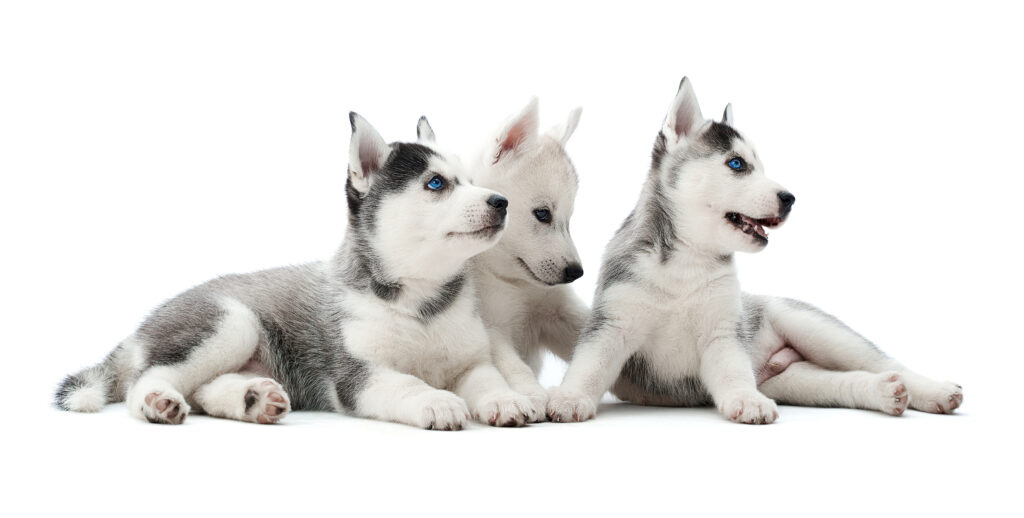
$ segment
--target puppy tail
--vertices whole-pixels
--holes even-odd
[[[79,412],[98,412],[109,402],[113,399],[117,399],[115,393],[115,386],[119,384],[117,379],[118,371],[116,364],[122,348],[120,345],[100,363],[69,375],[60,383],[55,394],[55,405],[63,410]]]

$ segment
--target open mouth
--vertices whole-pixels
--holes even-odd
[[[725,219],[729,221],[735,228],[746,234],[751,235],[754,239],[763,244],[767,244],[768,240],[768,234],[764,227],[773,228],[779,226],[782,222],[781,218],[776,217],[757,219],[735,212],[730,212],[725,214]]]
[[[449,232],[446,236],[450,238],[461,237],[473,239],[477,238],[490,239],[500,232],[504,227],[504,222],[498,224],[487,226],[477,230],[468,232]]]

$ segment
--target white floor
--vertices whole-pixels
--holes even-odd
[[[941,417],[911,411],[899,419],[868,411],[781,407],[782,420],[771,426],[742,426],[723,420],[711,409],[665,409],[605,403],[596,420],[581,424],[539,424],[520,429],[498,429],[477,425],[461,432],[433,432],[328,413],[296,412],[273,427],[191,415],[182,426],[154,425],[131,419],[121,403],[92,415],[65,413],[41,404],[16,421],[8,414],[2,485],[6,516],[51,516],[72,511],[77,516],[179,516],[186,512],[207,515],[215,510],[285,516],[297,513],[350,516],[583,514],[594,515],[681,515],[892,516],[899,510],[913,510],[913,516],[946,515],[996,516],[1015,513],[1008,503],[1021,486],[1019,433],[988,411],[974,412],[969,389],[962,414]]]

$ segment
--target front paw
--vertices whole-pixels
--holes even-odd
[[[511,427],[520,427],[530,421],[532,414],[536,412],[529,398],[514,392],[503,392],[481,398],[474,411],[477,420],[492,426]]]
[[[722,415],[735,422],[747,424],[770,424],[778,418],[778,410],[775,402],[756,391],[745,391],[731,394],[724,398],[722,402],[718,407]]]
[[[593,399],[581,393],[556,387],[549,392],[546,414],[549,419],[554,422],[581,422],[596,417],[596,403]]]
[[[421,396],[422,400],[418,402],[418,409],[412,423],[425,429],[432,430],[463,430],[469,418],[469,412],[465,403],[462,399],[453,393],[441,390],[436,390]]]
[[[515,390],[530,400],[530,408],[528,413],[529,417],[528,422],[533,423],[544,422],[548,420],[545,412],[548,400],[548,392],[539,386],[537,388],[531,389]]]

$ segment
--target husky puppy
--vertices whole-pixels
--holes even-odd
[[[775,400],[794,405],[856,407],[900,415],[908,408],[935,413],[951,413],[963,402],[960,385],[934,381],[907,369],[834,317],[806,303],[789,299],[743,294],[739,288],[732,254],[737,251],[758,252],[769,243],[765,228],[778,227],[786,220],[796,197],[766,176],[754,148],[734,127],[731,107],[727,106],[721,123],[703,119],[691,83],[684,77],[653,147],[651,170],[636,207],[607,247],[592,310],[561,386],[552,390],[546,412],[553,421],[581,421],[594,417],[600,397],[609,387],[618,398],[638,404],[681,406],[714,404],[725,417],[741,423],[772,423],[778,416]]]
[[[537,407],[544,408],[548,393],[537,381],[545,347],[566,360],[590,311],[567,284],[584,275],[579,256],[568,230],[578,184],[576,172],[564,148],[578,123],[581,109],[572,110],[566,122],[542,135],[538,134],[538,103],[536,97],[518,114],[508,120],[482,154],[481,163],[475,168],[477,184],[503,193],[510,201],[510,224],[497,245],[472,259],[474,277],[478,285],[482,315],[490,333],[494,363],[514,390],[529,397]],[[537,418],[546,419],[542,411]]]
[[[218,278],[191,289],[160,306],[100,364],[67,377],[56,393],[56,404],[64,409],[91,413],[111,401],[126,401],[130,414],[150,422],[180,424],[191,410],[214,416],[259,423],[275,423],[292,409],[334,410],[431,429],[452,430],[462,429],[470,415],[492,425],[522,425],[544,410],[533,408],[529,399],[512,391],[491,362],[487,333],[477,309],[475,287],[466,261],[497,243],[505,225],[508,200],[492,190],[471,185],[459,159],[436,148],[426,119],[419,126],[431,134],[417,143],[386,143],[369,123],[353,112],[349,172],[346,189],[349,212],[348,230],[339,251],[329,261]]]

